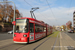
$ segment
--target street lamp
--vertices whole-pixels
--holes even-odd
[[[33,12],[38,9],[40,8],[38,7],[34,7],[36,8],[31,8],[30,14],[31,12],[31,17],[32,19],[34,15],[35,20],[36,18]]]
[[[10,3],[10,2],[14,4],[14,14],[13,21],[15,21],[15,3],[12,1],[2,1],[4,2],[0,2],[1,3]],[[14,35],[15,25],[13,25],[13,37]]]

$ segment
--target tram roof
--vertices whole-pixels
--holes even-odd
[[[35,21],[45,23],[43,21],[32,18],[26,17],[23,17],[19,18],[15,18],[18,19],[25,19],[34,20]]]
[[[20,18],[15,18],[18,19],[27,19],[39,22],[44,24],[48,26],[50,26],[48,24],[43,22],[43,21],[32,18],[26,17],[22,17]]]

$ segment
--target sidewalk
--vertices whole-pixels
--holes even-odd
[[[66,34],[62,32],[61,34],[60,32],[60,46],[61,50],[75,50],[75,41],[70,37]]]

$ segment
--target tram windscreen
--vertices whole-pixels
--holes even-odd
[[[17,19],[16,22],[16,27],[15,25],[16,29],[15,27],[15,32],[20,33],[27,33],[28,31],[28,20],[26,19]]]

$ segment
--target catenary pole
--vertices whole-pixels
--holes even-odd
[[[10,2],[14,4],[14,14],[13,21],[15,21],[15,3],[12,1],[2,1],[4,2],[0,2],[1,3],[10,3]],[[13,37],[14,37],[15,25],[13,25]]]

